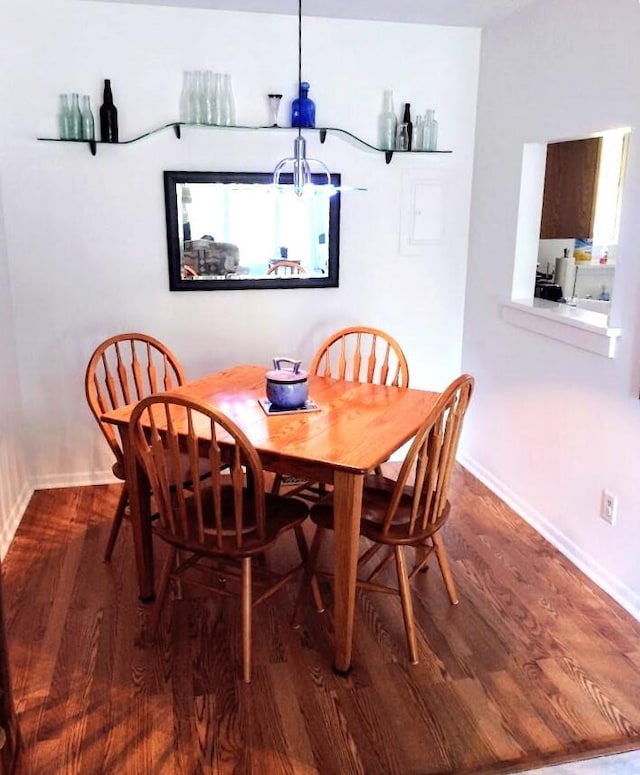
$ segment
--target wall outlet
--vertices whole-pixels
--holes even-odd
[[[600,514],[601,518],[613,526],[616,520],[617,504],[617,496],[607,490],[603,490],[602,494]]]

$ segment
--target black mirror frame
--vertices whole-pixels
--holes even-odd
[[[196,280],[182,278],[182,260],[179,237],[176,186],[180,184],[199,183],[242,183],[271,184],[273,180],[273,173],[237,172],[164,171],[165,208],[169,271],[169,286],[171,291],[199,291],[339,287],[340,207],[340,190],[341,176],[337,173],[331,174],[331,182],[338,190],[329,199],[328,272],[325,277],[288,278],[224,279]],[[312,175],[312,182],[320,185],[326,181],[325,175]],[[292,183],[292,174],[282,174],[281,179],[282,183]]]

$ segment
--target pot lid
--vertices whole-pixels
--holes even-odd
[[[300,369],[301,361],[283,357],[273,359],[274,369],[266,372],[266,379],[272,382],[287,383],[296,383],[306,381],[308,374],[307,370]],[[283,368],[283,364],[288,364],[287,368]]]

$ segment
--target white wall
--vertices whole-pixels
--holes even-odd
[[[407,352],[414,385],[441,387],[459,373],[480,36],[479,31],[398,24],[304,19],[303,64],[317,107],[317,124],[339,124],[374,142],[383,89],[393,88],[398,111],[405,100],[418,109],[436,108],[442,145],[455,151],[446,157],[395,157],[388,167],[383,158],[331,137],[323,146],[308,134],[308,152],[343,174],[343,182],[367,186],[369,192],[343,195],[339,289],[169,293],[168,284],[162,170],[269,170],[292,151],[293,134],[188,130],[178,142],[170,130],[130,146],[100,147],[94,159],[83,145],[36,142],[36,136],[55,135],[56,94],[75,90],[91,94],[95,114],[101,101],[102,78],[111,77],[122,140],[177,118],[182,70],[200,68],[232,73],[239,121],[253,124],[267,121],[267,92],[285,93],[280,115],[285,116],[297,82],[297,26],[295,17],[53,0],[23,0],[7,11],[0,34],[5,77],[3,112],[7,125],[0,166],[25,422],[23,428],[33,486],[39,487],[100,480],[108,475],[111,459],[86,406],[83,389],[84,368],[95,345],[117,331],[142,330],[161,338],[177,352],[191,378],[239,361],[269,364],[273,354],[292,354],[308,362],[316,346],[333,329],[359,321],[393,332]],[[415,255],[400,255],[400,203],[403,175],[416,169],[442,185],[445,205],[442,241]]]
[[[580,0],[578,14],[576,0],[548,0],[483,34],[463,355],[463,367],[477,377],[477,392],[465,431],[465,460],[475,471],[638,616],[640,612],[640,564],[637,557],[640,538],[640,489],[637,484],[640,467],[640,358],[638,306],[640,271],[636,246],[640,243],[640,158],[636,134],[640,123],[640,104],[636,74],[640,66],[640,7],[637,0]],[[509,299],[512,282],[523,144],[586,136],[596,131],[625,126],[632,127],[611,317],[624,329],[615,359],[610,360],[512,326],[500,320],[499,302]],[[619,496],[618,523],[612,528],[598,517],[603,487]]]
[[[14,327],[1,202],[0,200],[0,430],[0,558],[4,556],[31,493],[25,462],[24,448],[21,431],[23,427],[20,400],[20,393],[14,333]]]

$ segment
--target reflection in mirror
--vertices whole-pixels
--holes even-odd
[[[598,137],[548,144],[537,269],[534,296],[564,302],[584,309],[608,314],[614,279],[623,183],[629,130],[625,129],[605,131]]]
[[[301,196],[296,195],[290,185],[274,186],[272,173],[164,172],[170,286],[171,290],[218,290],[251,288],[338,287],[340,195],[336,189],[340,184],[340,174],[331,175],[332,185],[313,186]],[[284,183],[289,183],[289,176],[282,176]]]

